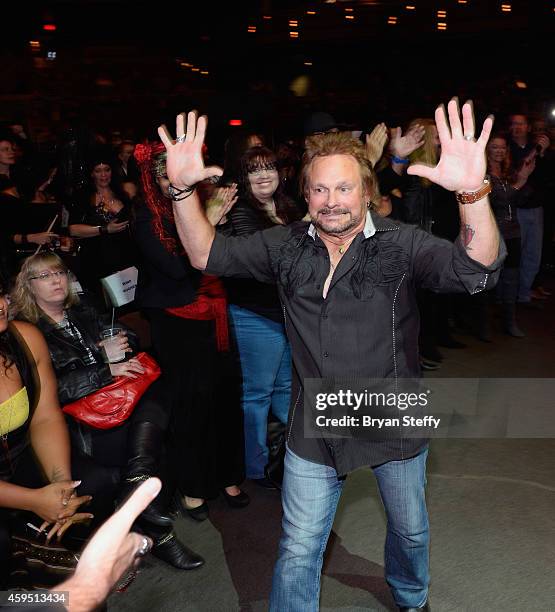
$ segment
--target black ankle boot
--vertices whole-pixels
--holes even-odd
[[[140,422],[132,425],[128,435],[128,460],[123,472],[119,501],[123,501],[130,495],[141,482],[157,474],[159,459],[164,442],[164,432],[157,424],[150,422]],[[161,510],[155,498],[139,517],[149,523],[162,527],[170,528],[173,523],[172,518]]]
[[[151,552],[154,556],[178,569],[189,570],[195,569],[202,566],[205,562],[203,558],[192,551],[179,541],[173,531],[161,539],[155,542]]]

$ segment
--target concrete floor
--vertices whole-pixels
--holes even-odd
[[[555,612],[555,439],[433,440],[429,453],[427,494],[432,536],[430,601],[434,612]],[[183,541],[206,558],[206,566],[193,572],[179,572],[152,558],[147,558],[142,570],[126,592],[110,597],[109,610],[136,612],[234,612],[260,612],[267,610],[272,571],[280,530],[280,493],[260,489],[247,482],[244,487],[253,500],[245,510],[231,510],[221,498],[211,503],[211,519],[201,524],[180,517],[175,526]],[[396,610],[383,577],[384,514],[370,470],[358,470],[348,478],[336,517],[326,559],[322,584],[321,610],[326,611]],[[520,312],[521,325],[528,335],[522,340],[503,335],[494,317],[494,342],[487,345],[466,334],[458,337],[469,346],[460,350],[441,349],[445,358],[442,367],[432,376],[451,377],[519,377],[554,378],[555,295],[541,312],[527,311]],[[522,405],[523,414],[533,405],[533,396],[529,406]]]

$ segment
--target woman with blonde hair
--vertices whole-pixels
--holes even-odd
[[[101,330],[111,324],[85,301],[78,301],[71,291],[68,270],[62,260],[54,253],[42,252],[26,259],[18,276],[13,297],[17,316],[37,325],[44,334],[58,381],[58,396],[61,404],[65,405],[87,396],[108,385],[117,377],[137,378],[145,371],[136,357],[116,363],[106,363],[101,348]],[[123,425],[100,431],[67,416],[73,445],[96,464],[112,470],[117,485],[119,480],[118,498],[122,499],[140,482],[158,473],[164,438],[168,422],[167,393],[158,380],[151,385],[140,399],[132,414]],[[163,509],[152,503],[141,515],[141,527],[155,541],[152,551],[155,556],[180,569],[192,569],[203,564],[204,560],[181,544],[173,532],[171,518],[163,513]],[[135,337],[130,330],[125,329],[118,337],[118,348],[123,352],[133,352],[137,345]]]
[[[404,211],[404,221],[418,226],[430,233],[453,242],[459,234],[460,224],[457,202],[453,193],[423,177],[412,176],[407,178],[407,184],[403,192],[402,207]],[[422,369],[436,370],[443,358],[436,345],[452,348],[465,348],[464,344],[452,337],[449,327],[449,315],[453,308],[451,296],[437,294],[427,290],[423,290],[418,293],[418,300],[421,317],[421,325],[419,341]],[[409,155],[410,164],[424,164],[431,167],[437,166],[440,155],[440,141],[434,120],[430,118],[418,118],[411,121],[408,129],[418,124],[424,128],[424,143]]]

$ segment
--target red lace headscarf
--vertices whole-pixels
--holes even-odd
[[[170,222],[171,226],[175,224],[172,205],[171,201],[163,195],[156,181],[156,175],[161,175],[159,171],[154,171],[156,165],[160,168],[165,157],[166,150],[163,143],[136,145],[134,155],[140,169],[142,187],[146,204],[152,215],[152,223],[155,234],[163,245],[170,253],[175,254],[183,252],[174,237],[168,233],[164,227],[164,219]]]

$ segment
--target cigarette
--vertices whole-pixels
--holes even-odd
[[[39,533],[41,533],[44,531],[42,530],[36,526],[29,522],[27,522],[26,525]]]

